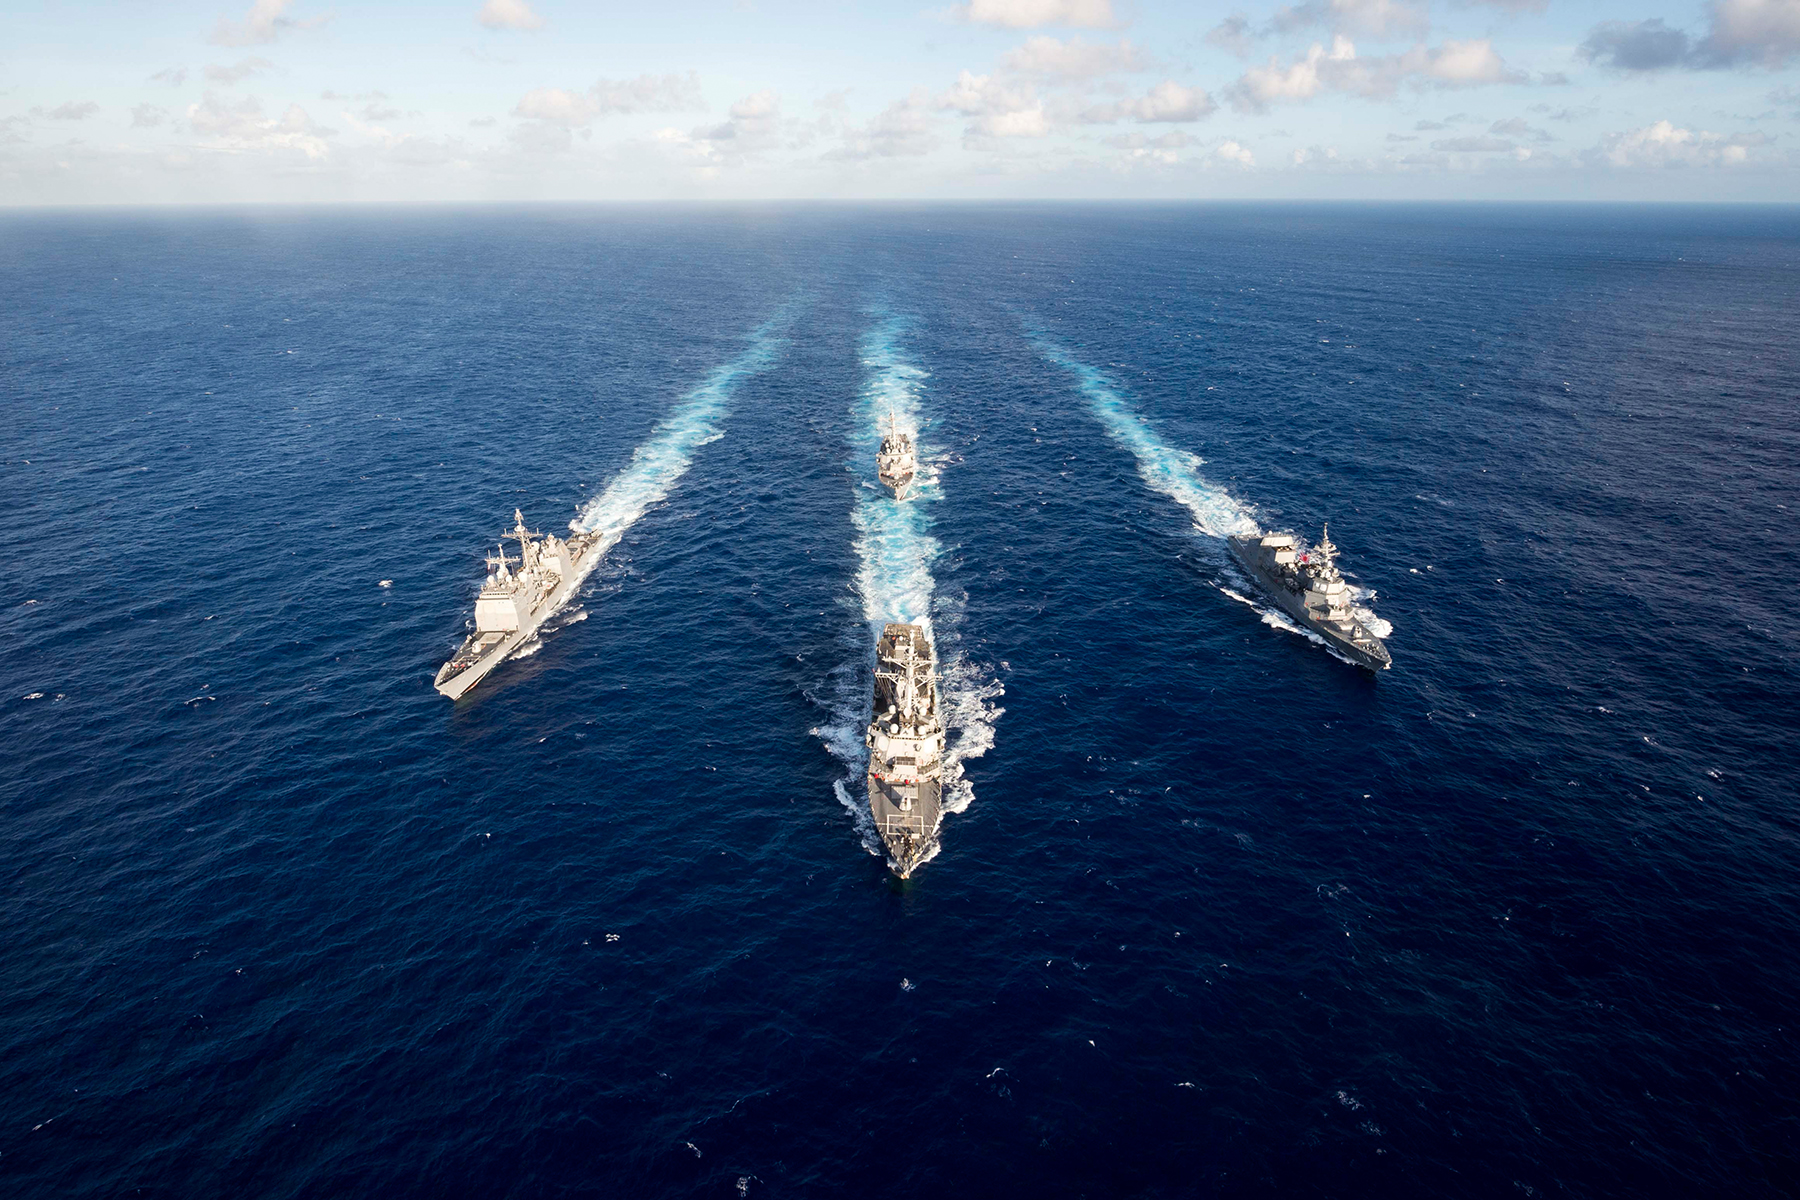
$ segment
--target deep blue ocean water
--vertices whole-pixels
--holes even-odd
[[[1135,1196],[1782,1196],[1800,1192],[1800,531],[1800,213],[1792,209],[1336,206],[261,211],[17,214],[0,218],[0,638],[0,1192],[19,1197]],[[929,619],[939,642],[958,778],[938,857],[903,884],[874,853],[857,782],[873,620]],[[619,535],[575,610],[454,707],[430,683],[462,635],[483,561],[516,506],[540,529],[589,515]],[[1241,522],[1316,531],[1326,521],[1396,660],[1378,679],[1265,618],[1216,536]],[[871,485],[875,428],[890,408],[918,429],[929,478],[904,510]]]

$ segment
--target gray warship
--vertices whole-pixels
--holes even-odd
[[[435,689],[453,701],[468,692],[524,642],[540,625],[568,602],[591,564],[600,539],[597,534],[572,531],[568,539],[534,534],[526,529],[521,510],[515,510],[516,527],[507,536],[520,542],[520,557],[508,557],[503,541],[497,554],[486,558],[489,573],[476,599],[473,631],[435,677]]]
[[[897,428],[894,415],[890,412],[889,431],[883,438],[877,453],[878,478],[882,484],[893,489],[896,499],[903,501],[916,473],[916,460],[913,442],[910,436]]]
[[[921,625],[888,623],[877,641],[873,717],[864,738],[870,752],[867,784],[873,821],[892,857],[896,873],[904,879],[925,859],[935,842],[941,815],[941,795],[945,737],[931,643]]]
[[[1372,670],[1389,669],[1393,660],[1383,643],[1352,612],[1348,587],[1335,565],[1336,547],[1330,542],[1327,523],[1320,544],[1307,549],[1290,533],[1263,533],[1227,538],[1231,551],[1267,593],[1289,615],[1325,639],[1330,646],[1354,662]]]

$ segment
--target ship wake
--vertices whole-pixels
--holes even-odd
[[[1193,453],[1173,447],[1162,440],[1101,370],[1079,360],[1058,345],[1040,336],[1035,339],[1046,358],[1073,374],[1092,411],[1109,436],[1133,453],[1141,478],[1151,488],[1177,501],[1191,513],[1196,529],[1213,538],[1257,533],[1259,528],[1251,509],[1205,478],[1199,470],[1205,461]]]
[[[771,366],[781,346],[780,332],[791,319],[791,305],[754,331],[742,353],[714,370],[701,384],[683,396],[646,441],[636,448],[630,462],[598,496],[589,501],[569,527],[575,532],[600,534],[596,548],[585,558],[581,577],[585,578],[648,510],[665,499],[688,470],[698,449],[724,436],[723,424],[738,384]]]
[[[876,857],[886,854],[861,786],[868,766],[863,734],[871,716],[874,641],[888,623],[918,624],[932,643],[947,741],[942,779],[942,812],[961,813],[973,802],[963,765],[994,745],[994,723],[1003,711],[995,702],[1004,690],[991,673],[970,662],[957,646],[960,607],[938,596],[932,569],[943,549],[932,533],[932,508],[942,499],[937,470],[945,460],[919,439],[926,422],[920,399],[928,374],[908,359],[900,346],[907,323],[892,317],[871,328],[863,343],[864,386],[852,407],[851,457],[846,464],[857,484],[852,520],[859,565],[856,578],[857,617],[844,630],[845,661],[826,682],[825,695],[819,698],[831,718],[814,732],[847,770],[847,778],[834,782],[834,792],[852,816],[864,847]],[[875,453],[892,417],[894,425],[914,439],[919,467],[906,501],[898,501],[875,479]],[[933,844],[913,866],[935,857],[940,847],[934,832]]]

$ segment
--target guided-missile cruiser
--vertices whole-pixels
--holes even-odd
[[[567,539],[534,534],[526,529],[521,510],[515,510],[516,527],[506,536],[519,541],[521,553],[516,559],[507,555],[502,541],[497,554],[486,558],[489,573],[476,599],[473,631],[437,674],[434,687],[453,701],[465,694],[523,643],[545,621],[569,601],[593,561],[600,535],[573,530]]]
[[[890,429],[884,436],[877,453],[878,478],[882,484],[893,489],[896,499],[903,500],[916,472],[916,458],[912,438],[905,432],[898,430],[894,416],[890,411]]]
[[[1229,548],[1265,591],[1289,615],[1324,638],[1329,645],[1350,660],[1372,670],[1388,669],[1393,661],[1385,646],[1351,610],[1349,589],[1334,563],[1337,548],[1330,542],[1327,524],[1320,544],[1308,549],[1292,533],[1266,533],[1228,537]]]
[[[873,715],[864,740],[869,749],[868,790],[874,824],[892,857],[897,874],[904,879],[926,858],[937,836],[940,819],[945,736],[931,642],[919,624],[887,624],[877,641]]]

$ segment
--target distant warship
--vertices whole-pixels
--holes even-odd
[[[503,542],[497,555],[487,557],[488,574],[476,601],[474,630],[436,676],[435,689],[454,701],[474,687],[571,598],[600,541],[598,534],[574,532],[566,539],[533,534],[526,529],[521,510],[515,510],[516,527],[508,536],[519,541],[522,554],[517,558],[507,556]]]
[[[1235,557],[1247,568],[1272,599],[1291,616],[1326,639],[1332,647],[1356,663],[1373,670],[1389,669],[1392,659],[1384,644],[1352,613],[1348,586],[1335,566],[1336,547],[1329,541],[1328,524],[1319,545],[1309,549],[1298,544],[1294,534],[1276,533],[1229,537],[1228,542]]]
[[[893,489],[896,499],[905,499],[906,492],[913,480],[916,470],[916,460],[913,442],[908,434],[897,429],[894,416],[890,412],[890,428],[880,444],[877,456],[878,476],[882,484]]]
[[[868,792],[875,825],[890,853],[899,875],[904,879],[923,861],[936,838],[941,814],[941,786],[945,740],[931,643],[920,625],[887,624],[877,642],[873,718],[864,738],[869,749]]]

